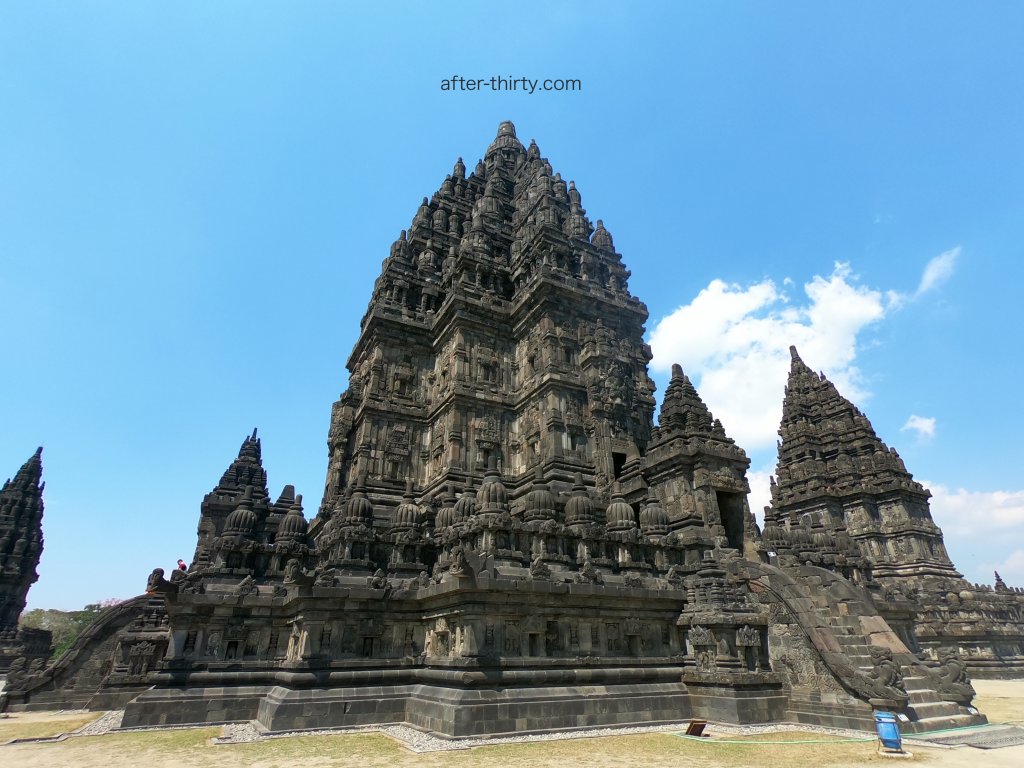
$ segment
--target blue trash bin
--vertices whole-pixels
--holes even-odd
[[[874,715],[878,737],[884,747],[891,750],[902,751],[900,730],[898,720],[895,714],[890,712],[875,712]]]

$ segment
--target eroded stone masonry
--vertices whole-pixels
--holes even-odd
[[[951,563],[921,487],[857,409],[793,353],[773,496],[762,534],[747,505],[747,459],[677,365],[657,419],[643,333],[648,310],[628,289],[628,272],[605,225],[588,217],[579,192],[506,122],[472,173],[460,160],[389,249],[348,364],[349,384],[331,412],[325,491],[311,521],[291,485],[273,500],[255,432],[201,506],[197,549],[189,572],[154,570],[145,596],[117,619],[101,619],[88,640],[46,672],[21,676],[8,694],[8,707],[27,708],[91,686],[99,702],[127,701],[124,726],[254,720],[269,731],[398,722],[454,737],[614,724],[678,721],[693,716],[732,722],[790,721],[871,728],[873,709],[900,711],[912,732],[979,722],[968,674],[1012,674],[1024,671],[1024,594],[998,583],[995,589],[967,584]]]

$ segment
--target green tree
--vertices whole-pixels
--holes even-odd
[[[23,614],[19,624],[24,627],[41,629],[50,631],[53,635],[54,659],[59,658],[74,642],[81,633],[107,608],[118,604],[123,601],[116,599],[109,599],[85,606],[81,611],[63,611],[52,609],[33,609]]]

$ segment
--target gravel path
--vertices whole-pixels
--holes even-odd
[[[599,727],[539,734],[529,734],[484,738],[448,739],[432,735],[404,725],[375,726],[297,731],[268,734],[263,732],[252,722],[225,725],[222,735],[212,740],[216,744],[233,744],[299,736],[322,735],[335,735],[379,732],[391,737],[413,752],[421,753],[470,749],[474,747],[521,743],[538,742],[650,733],[675,733],[685,730],[689,720],[676,723],[647,726]],[[874,735],[859,731],[827,728],[806,725],[780,724],[757,726],[740,726],[709,723],[707,730],[721,736],[742,736],[786,732],[816,733],[847,738],[861,738]]]

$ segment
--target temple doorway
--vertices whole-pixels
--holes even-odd
[[[715,491],[722,523],[724,527],[729,546],[743,552],[744,534],[743,495],[739,493],[720,491]]]

